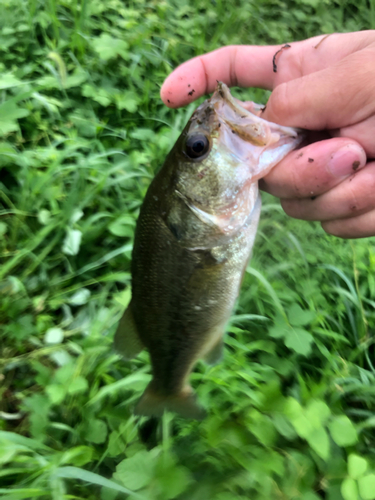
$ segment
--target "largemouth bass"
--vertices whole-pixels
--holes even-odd
[[[136,228],[132,261],[132,299],[119,324],[115,337],[115,347],[127,359],[134,357],[145,347],[150,353],[153,377],[135,409],[136,414],[161,416],[165,410],[174,411],[187,418],[202,418],[205,412],[198,404],[189,382],[189,376],[197,360],[202,357],[209,363],[215,363],[221,359],[224,332],[238,293],[256,234],[261,206],[257,181],[301,142],[301,135],[298,130],[269,123],[244,108],[238,100],[232,97],[226,84],[218,83],[215,94],[197,108],[149,188],[142,206]]]

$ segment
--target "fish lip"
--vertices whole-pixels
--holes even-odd
[[[210,100],[214,107],[215,105],[222,104],[224,100],[227,105],[233,110],[235,114],[239,115],[243,118],[247,118],[255,124],[270,128],[276,127],[278,132],[287,137],[290,137],[296,139],[304,133],[303,129],[284,126],[266,120],[256,115],[243,107],[241,101],[232,96],[227,85],[221,81],[217,81],[217,86],[213,95]],[[222,120],[226,122],[230,126],[234,126],[229,120],[225,118],[218,108],[217,105],[216,109]]]
[[[219,122],[223,125],[220,129],[220,140],[223,144],[239,162],[249,167],[248,175],[254,182],[267,175],[269,171],[289,153],[298,147],[305,135],[300,129],[279,125],[259,117],[251,111],[244,108],[242,102],[232,96],[227,85],[219,81],[217,87],[210,101]]]

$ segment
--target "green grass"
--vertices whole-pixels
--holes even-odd
[[[159,87],[172,68],[188,58],[230,43],[282,43],[332,31],[350,31],[375,27],[374,3],[362,1],[298,0],[287,2],[254,0],[208,1],[32,0],[1,0],[0,67],[0,499],[46,499],[244,500],[372,500],[375,496],[375,369],[373,332],[375,327],[375,247],[371,240],[345,241],[326,236],[318,225],[287,219],[274,198],[266,196],[254,254],[229,329],[223,363],[210,369],[201,362],[191,378],[200,400],[210,410],[205,422],[190,422],[167,414],[158,425],[133,416],[131,411],[150,378],[147,353],[125,363],[111,348],[115,326],[130,298],[130,262],[133,233],[138,211],[149,183],[196,105],[177,111],[168,110],[159,100]],[[267,93],[255,89],[235,93],[239,96],[266,101]]]

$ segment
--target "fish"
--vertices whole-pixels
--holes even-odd
[[[257,116],[259,107],[255,105],[250,110],[232,95],[224,83],[218,82],[215,93],[197,108],[150,185],[141,208],[135,231],[131,268],[133,296],[119,323],[114,340],[116,350],[127,360],[137,356],[144,347],[149,351],[152,369],[152,379],[135,408],[135,415],[161,417],[165,411],[174,412],[185,418],[203,419],[207,412],[199,403],[189,381],[190,374],[199,358],[210,364],[218,363],[222,357],[224,333],[240,290],[241,283],[255,239],[261,207],[258,180],[265,175],[290,152],[299,146],[303,136],[300,130],[271,123]]]

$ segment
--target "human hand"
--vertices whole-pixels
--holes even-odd
[[[312,131],[325,131],[311,134],[310,144],[290,154],[261,181],[261,188],[281,198],[282,206],[288,215],[307,220],[319,220],[327,233],[346,238],[375,236],[375,161],[366,162],[366,157],[375,158],[375,89],[373,82],[375,75],[375,30],[354,33],[325,35],[292,44],[276,56],[277,72],[273,72],[273,58],[280,46],[229,46],[191,60],[178,67],[165,81],[161,90],[161,98],[169,107],[179,107],[191,102],[202,95],[213,91],[218,79],[230,86],[259,87],[274,90],[261,117],[283,125],[305,128]]]

